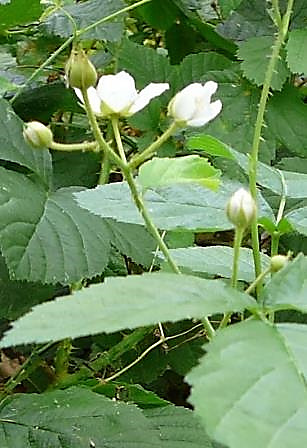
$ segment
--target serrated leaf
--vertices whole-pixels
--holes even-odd
[[[136,263],[146,267],[150,267],[153,257],[154,252],[157,246],[157,242],[156,241],[143,226],[135,224],[130,224],[119,222],[112,220],[105,220],[109,224],[109,228],[111,235],[110,240],[120,253],[125,255],[130,258]]]
[[[300,233],[307,236],[307,206],[303,206],[293,210],[286,214],[287,219],[291,224],[294,228],[296,230]],[[305,193],[306,195],[307,197],[307,193]]]
[[[307,41],[307,29],[302,29],[300,30],[294,30],[290,32],[286,48],[287,52],[287,62],[290,69],[293,73],[307,73],[307,59],[306,55]]]
[[[267,68],[272,52],[274,40],[273,36],[262,36],[260,37],[253,37],[244,42],[239,45],[238,57],[243,60],[241,67],[245,76],[252,82],[259,86],[263,85]],[[281,90],[281,89],[287,78],[290,74],[285,62],[284,59],[278,59],[278,61],[274,71],[270,87],[275,90]]]
[[[74,32],[74,27],[70,18],[71,17],[78,30],[80,30],[124,8],[124,3],[120,0],[91,0],[86,2],[69,5],[63,8],[57,10],[47,18],[45,25],[48,33],[63,37],[70,37]],[[123,14],[110,21],[104,22],[96,26],[90,30],[80,35],[79,38],[84,39],[93,39],[106,40],[114,42],[121,40],[123,29]]]
[[[306,125],[307,107],[299,96],[299,94],[294,86],[286,85],[281,93],[277,93],[269,100],[266,114],[267,124],[277,140],[290,150],[292,154],[304,157],[306,156],[306,151],[307,129]]]
[[[11,0],[8,2],[7,0],[3,5],[3,1],[0,7],[0,17],[1,15],[0,29],[1,31],[6,30],[13,27],[17,25],[22,25],[38,19],[41,14],[43,10],[40,0]]]
[[[230,182],[223,182],[218,192],[214,192],[197,185],[189,184],[183,186],[179,185],[161,188],[154,191],[150,190],[145,193],[144,198],[145,203],[156,225],[162,230],[182,229],[211,231],[232,229],[232,225],[228,220],[225,213],[226,205],[232,193],[239,188],[241,184]],[[102,217],[112,218],[124,222],[144,225],[143,220],[132,200],[127,184],[123,182],[100,186],[94,189],[81,192],[75,195],[80,206]],[[269,206],[260,198],[259,217],[267,215],[272,216]]]
[[[207,354],[196,368],[186,377],[193,386],[191,400],[197,413],[202,417],[206,428],[210,436],[231,448],[257,448],[261,447],[280,448],[300,448],[307,444],[307,435],[305,423],[307,418],[307,393],[301,370],[302,361],[299,356],[303,353],[293,349],[293,338],[289,345],[286,332],[274,326],[257,321],[246,322],[231,326],[217,334],[212,343],[206,346]],[[305,344],[307,339],[307,325],[301,325],[301,330],[304,334]]]
[[[166,186],[173,184],[179,184],[194,183],[210,189],[216,191],[219,185],[219,179],[220,171],[216,169],[205,159],[199,156],[192,155],[176,158],[155,158],[143,164],[139,170],[138,181],[144,190],[152,188],[156,188]]]
[[[0,159],[17,163],[31,170],[47,183],[49,182],[52,168],[50,154],[46,151],[35,149],[26,143],[23,137],[23,123],[14,112],[8,102],[4,99],[0,99]]]
[[[107,227],[102,220],[81,209],[74,200],[73,193],[81,190],[75,187],[64,188],[55,192],[47,192],[41,184],[32,180],[21,174],[0,168],[3,186],[0,190],[0,243],[11,275],[16,279],[49,283],[59,282],[65,284],[76,282],[85,277],[91,277],[102,272],[107,263],[110,245],[109,232]]]
[[[289,309],[295,309],[302,312],[307,312],[307,287],[306,280],[307,258],[301,254],[296,257],[296,259],[288,263],[288,265],[274,275],[271,280],[266,286],[263,292],[262,301],[266,308],[274,310]]]
[[[107,446],[111,448],[118,448],[127,444],[132,447],[143,447],[145,443],[149,447],[160,447],[159,432],[142,413],[136,406],[113,401],[103,396],[82,388],[72,388],[65,390],[59,390],[39,395],[38,394],[16,395],[1,407],[0,416],[0,443],[2,448],[12,448],[17,447],[32,448],[34,443],[36,447],[68,448],[83,448]]]
[[[197,247],[170,249],[170,254],[178,266],[186,268],[194,272],[203,273],[227,278],[231,278],[233,261],[233,248],[226,246],[217,246]],[[247,248],[241,248],[240,253],[238,272],[238,280],[249,282],[254,281],[254,267],[252,250]],[[264,269],[268,267],[270,263],[270,258],[263,254],[261,254],[262,268]]]
[[[208,280],[186,275],[156,273],[130,276],[124,278],[116,277],[106,279],[105,283],[93,285],[75,293],[71,296],[59,298],[52,302],[48,302],[34,307],[32,311],[15,322],[0,344],[1,347],[33,342],[54,341],[69,337],[76,337],[105,332],[109,333],[127,328],[135,328],[139,326],[146,326],[163,321],[175,321],[193,317],[202,317],[217,313],[224,313],[230,311],[241,311],[245,308],[257,306],[255,301],[249,296],[229,287],[222,280]]]

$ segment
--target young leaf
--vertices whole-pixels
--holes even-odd
[[[209,435],[230,448],[257,448],[261,447],[280,448],[300,448],[307,444],[306,420],[307,416],[307,397],[306,382],[302,376],[302,369],[307,362],[301,358],[306,355],[304,350],[299,350],[298,343],[306,345],[307,335],[307,325],[300,325],[300,338],[284,330],[284,326],[274,326],[258,321],[248,321],[234,325],[218,333],[212,342],[206,346],[207,353],[198,367],[194,368],[187,378],[189,382],[193,386],[191,399],[196,411],[203,419]]]
[[[232,228],[232,224],[227,220],[225,209],[231,194],[240,187],[239,183],[224,181],[217,193],[197,185],[189,184],[171,186],[145,192],[144,200],[156,225],[161,229],[169,230],[174,229],[184,229],[209,231],[226,230]],[[93,213],[102,217],[109,217],[124,222],[145,225],[132,200],[127,184],[123,182],[100,186],[94,189],[81,192],[75,195],[80,206],[85,208]],[[260,197],[259,217],[267,215],[272,216],[272,212],[264,200]]]
[[[138,181],[144,189],[155,188],[166,186],[176,183],[194,183],[211,189],[212,190],[216,191],[219,185],[219,181],[220,171],[216,169],[205,159],[199,156],[192,155],[178,158],[155,158],[143,164],[139,170]]]
[[[186,268],[194,272],[203,273],[227,278],[231,278],[232,273],[233,255],[233,248],[226,246],[209,246],[207,247],[192,247],[186,248],[170,249],[170,253],[178,266]],[[252,250],[247,248],[241,248],[240,253],[238,276],[238,280],[249,282],[254,281],[254,267]],[[263,254],[261,254],[262,266],[263,269],[267,268],[270,263],[270,258]]]
[[[287,51],[287,62],[290,68],[293,73],[307,73],[307,60],[306,56],[307,40],[307,29],[300,29],[298,30],[294,30],[289,33],[289,37],[288,42],[286,47]]]
[[[1,347],[33,342],[55,341],[68,337],[76,337],[105,332],[109,333],[123,329],[149,325],[164,321],[175,321],[193,317],[198,318],[217,313],[225,313],[231,311],[242,311],[246,308],[257,307],[256,302],[249,296],[227,286],[223,281],[202,279],[192,276],[173,274],[156,273],[130,276],[123,278],[118,277],[108,278],[105,283],[93,285],[75,293],[71,296],[59,298],[52,302],[48,302],[35,307],[32,311],[14,323],[12,328],[0,343]]]
[[[295,309],[302,312],[307,312],[307,287],[306,282],[307,258],[301,254],[296,257],[296,259],[288,263],[288,265],[274,275],[271,280],[266,286],[263,292],[262,300],[265,307],[271,310],[291,309]]]
[[[0,168],[1,179],[4,186],[0,191],[0,241],[2,250],[10,272],[11,278],[22,280],[69,284],[80,280],[85,277],[89,278],[102,272],[108,261],[108,256],[110,248],[110,234],[107,226],[101,219],[92,215],[79,207],[73,197],[73,193],[81,190],[75,187],[64,188],[54,192],[47,192],[42,184],[31,179],[22,174]]]
[[[260,37],[253,37],[240,44],[238,53],[238,57],[243,60],[241,67],[245,76],[252,82],[259,86],[264,83],[265,76],[274,41],[274,36],[262,36]],[[271,88],[275,90],[281,90],[281,89],[287,78],[290,74],[285,62],[284,59],[278,59],[276,70],[273,74],[271,84]]]

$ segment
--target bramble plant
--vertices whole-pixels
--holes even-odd
[[[306,255],[307,217],[307,99],[307,7],[304,0],[220,0],[215,2],[199,0],[85,0],[0,0],[1,32],[0,61],[0,155],[1,159],[0,216],[1,277],[0,448],[174,447],[197,448],[301,448],[307,446],[307,320]]]

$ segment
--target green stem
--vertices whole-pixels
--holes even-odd
[[[236,227],[235,232],[234,244],[233,261],[231,284],[232,288],[237,288],[238,276],[239,264],[240,250],[244,233],[244,228],[242,227]],[[225,313],[223,318],[220,323],[219,328],[219,330],[227,326],[232,314],[232,312],[227,312],[229,313]]]
[[[118,119],[117,117],[113,117],[111,121],[112,123],[113,130],[119,154],[123,162],[127,163],[127,161],[123,146],[122,141],[119,130],[119,124]]]
[[[133,157],[129,163],[129,168],[134,169],[152,156],[160,147],[165,141],[167,141],[180,126],[175,122],[173,122],[167,130],[160,136],[149,146],[140,154],[137,155]]]
[[[272,53],[266,72],[258,110],[255,126],[249,166],[249,184],[251,193],[255,201],[257,200],[257,188],[256,184],[257,178],[257,172],[258,156],[262,129],[264,122],[264,116],[270,87],[276,64],[278,60],[279,54],[288,30],[289,22],[292,8],[294,0],[289,0],[288,3],[287,10],[281,22],[277,37],[274,43]],[[252,241],[255,270],[255,274],[256,278],[261,274],[261,263],[258,232],[257,217],[255,217],[251,224]],[[257,286],[257,292],[260,293],[262,286],[261,281]],[[278,13],[275,10],[275,15]]]
[[[269,265],[269,267],[260,273],[260,274],[251,284],[245,291],[245,293],[249,294],[256,288],[260,281],[261,283],[262,281],[267,274],[271,272],[271,268]]]
[[[108,154],[109,153],[103,153],[103,155],[101,161],[101,167],[98,181],[98,185],[108,184],[110,175],[111,167],[110,158]]]
[[[69,338],[65,339],[59,343],[56,354],[55,361],[55,367],[56,379],[59,380],[63,378],[67,375],[69,366],[70,356],[72,349],[72,340]]]
[[[272,257],[278,254],[279,243],[280,237],[280,232],[276,231],[274,231],[271,237],[271,257]]]
[[[69,144],[58,143],[53,141],[50,146],[50,150],[51,149],[59,151],[94,151],[94,153],[97,149],[98,145],[96,141],[92,142],[75,143]]]

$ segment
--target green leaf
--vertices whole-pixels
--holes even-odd
[[[8,102],[0,98],[0,159],[5,160],[19,164],[31,170],[47,183],[50,179],[52,167],[50,154],[46,151],[35,149],[26,143],[23,137],[23,124],[22,122],[13,111]]]
[[[290,32],[288,42],[286,47],[287,51],[287,62],[291,71],[294,73],[307,73],[307,62],[306,58],[307,38],[307,29],[303,29],[299,30],[295,30]]]
[[[143,412],[154,426],[154,427],[159,429],[161,438],[161,448],[213,448],[215,445],[211,442],[202,425],[200,419],[191,410],[173,406],[166,406],[152,409],[145,409]]]
[[[240,42],[255,36],[268,36],[273,35],[275,31],[275,27],[271,18],[267,10],[267,4],[266,0],[243,0],[240,5],[228,18],[228,19],[221,24],[217,26],[217,31],[223,36]]]
[[[307,258],[301,254],[296,257],[296,259],[288,263],[288,265],[274,275],[271,280],[266,286],[263,292],[262,300],[265,307],[272,310],[293,309],[307,313],[307,287],[306,280]]]
[[[39,395],[35,394],[16,395],[2,406],[0,413],[0,443],[2,448],[12,448],[17,446],[25,448],[42,447],[62,448],[66,447],[73,448],[83,448],[108,446],[114,448],[128,444],[132,447],[141,447],[145,445],[149,447],[161,447],[159,432],[136,406],[113,401],[105,397],[82,388],[72,388],[64,391],[59,390]]]
[[[306,125],[307,107],[299,96],[299,94],[294,86],[286,85],[281,93],[277,93],[272,97],[268,103],[267,114],[266,113],[267,124],[277,140],[294,154],[304,157],[306,156],[306,151],[307,129]]]
[[[74,31],[74,23],[78,31],[124,8],[124,3],[120,0],[90,0],[90,1],[69,5],[63,8],[57,10],[46,20],[45,24],[47,32],[64,38],[72,35]],[[106,40],[114,42],[121,40],[123,30],[123,14],[110,21],[101,23],[85,33],[80,35],[80,39],[93,39]]]
[[[190,138],[187,142],[187,149],[201,149],[207,153],[214,156],[223,157],[231,160],[235,160],[235,156],[233,154],[232,150],[225,144],[214,137],[205,134],[201,134]]]
[[[0,10],[1,21],[0,24],[0,31],[6,30],[18,25],[22,25],[38,19],[41,14],[43,10],[39,0],[10,0],[10,2],[5,2],[6,4],[1,3]]]
[[[185,268],[198,273],[206,273],[215,276],[219,276],[227,278],[231,278],[233,261],[233,248],[226,246],[210,246],[206,247],[191,247],[187,248],[169,249],[172,257],[178,266]],[[238,280],[249,282],[253,281],[255,277],[254,272],[254,267],[252,250],[247,248],[241,248],[240,253],[238,276]],[[270,258],[263,254],[261,254],[262,266],[263,269],[267,268],[270,263]]]
[[[107,263],[110,246],[110,233],[105,223],[100,219],[79,208],[73,197],[73,193],[81,190],[75,187],[68,188],[48,193],[42,185],[23,175],[0,168],[1,178],[4,186],[0,191],[0,239],[2,250],[10,272],[11,278],[32,281],[40,281],[44,283],[54,283],[59,282],[65,284],[76,282],[85,277],[90,278],[102,272]]]
[[[167,186],[175,183],[194,183],[210,189],[216,191],[219,185],[219,179],[220,171],[215,169],[207,160],[199,156],[190,155],[178,158],[155,158],[143,164],[139,170],[138,181],[144,190],[151,188]]]
[[[178,9],[171,0],[156,0],[155,2],[151,2],[142,6],[137,9],[137,12],[151,27],[166,30],[176,21],[178,14]]]
[[[238,8],[242,2],[242,0],[219,0],[219,6],[221,10],[223,17],[228,17],[230,13]]]
[[[306,344],[307,336],[307,325],[300,325],[301,334],[299,339],[287,334],[283,327],[279,328],[259,321],[247,321],[230,327],[218,333],[212,342],[206,346],[207,354],[196,368],[186,377],[193,386],[191,400],[196,412],[203,418],[208,435],[231,448],[257,448],[261,447],[280,448],[300,448],[307,444],[306,420],[307,416],[307,398],[306,383],[303,379],[301,366],[307,362],[300,358],[306,351],[294,349],[298,342]]]
[[[190,184],[171,186],[158,189],[154,191],[147,191],[144,196],[145,203],[156,225],[162,230],[183,229],[209,231],[226,230],[234,227],[228,220],[225,211],[227,203],[230,197],[241,185],[237,183],[224,181],[217,193],[197,185]],[[102,217],[111,218],[124,222],[144,225],[143,220],[132,200],[127,184],[123,182],[100,186],[94,189],[81,192],[75,195],[80,206],[85,208],[93,213]],[[260,202],[259,217],[268,215],[272,218],[272,212],[263,199],[259,196]]]
[[[1,347],[33,342],[55,341],[68,337],[77,337],[104,332],[110,333],[123,329],[149,325],[164,321],[175,321],[193,317],[198,318],[217,313],[224,313],[230,311],[242,311],[247,307],[257,307],[256,302],[249,296],[227,286],[222,280],[208,280],[186,275],[156,273],[130,276],[124,278],[116,277],[106,279],[105,283],[93,285],[75,293],[71,296],[59,298],[52,302],[48,302],[34,307],[32,311],[16,321],[11,329],[0,343]]]
[[[11,90],[15,90],[17,87],[17,85],[11,82],[4,77],[2,76],[0,76],[0,95],[2,95],[6,92]]]
[[[239,45],[238,57],[243,60],[241,67],[245,76],[252,82],[259,86],[263,85],[269,60],[271,55],[274,41],[274,36],[262,36],[260,37],[253,37],[244,42]],[[270,87],[275,90],[281,90],[281,89],[287,78],[290,74],[285,62],[284,59],[278,59],[275,72],[274,71]]]
[[[32,448],[34,443],[36,447],[69,448],[80,448],[101,447],[116,448],[128,446],[132,448],[140,448],[145,446],[149,448],[170,448],[182,446],[186,448],[209,448],[213,447],[197,416],[190,410],[169,405],[156,409],[147,409],[143,411],[134,405],[111,400],[103,396],[83,388],[74,387],[70,389],[53,391],[43,394],[22,394],[16,395],[2,405],[0,413],[0,440],[2,448]]]
[[[294,228],[296,230],[300,233],[307,236],[307,206],[303,206],[293,210],[286,214],[287,219],[291,224]]]
[[[33,283],[17,281],[14,281],[9,278],[9,274],[3,257],[1,255],[0,260],[0,319],[4,319],[11,320],[16,319],[23,314],[29,311],[32,306],[52,298],[56,294],[56,289],[52,286],[43,286],[38,283]]]

